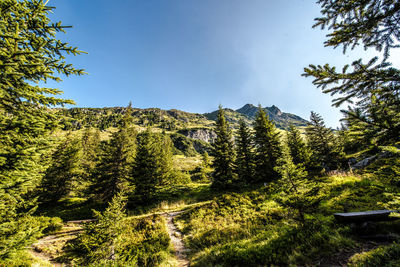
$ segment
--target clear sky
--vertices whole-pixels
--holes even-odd
[[[63,97],[75,100],[78,107],[99,107],[126,106],[131,100],[135,108],[157,107],[164,109],[174,108],[192,112],[202,113],[216,110],[219,104],[236,110],[247,103],[265,106],[277,105],[282,111],[293,113],[308,119],[311,110],[321,114],[330,128],[338,126],[341,115],[338,109],[331,107],[331,98],[312,85],[312,79],[301,77],[304,67],[311,63],[316,64],[329,63],[340,66],[366,54],[358,51],[343,55],[341,49],[324,48],[325,33],[318,29],[312,29],[313,19],[319,15],[319,6],[310,0],[114,0],[50,0],[48,5],[57,7],[51,17],[73,27],[67,33],[57,36],[89,54],[67,59],[77,67],[84,68],[89,75],[78,77],[69,77],[55,86],[66,92]]]

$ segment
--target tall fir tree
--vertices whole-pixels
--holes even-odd
[[[43,1],[19,0],[5,0],[0,2],[0,95],[0,235],[4,238],[0,238],[0,258],[6,257],[12,252],[27,245],[35,233],[33,226],[24,223],[29,220],[27,210],[35,205],[34,200],[30,196],[40,182],[45,168],[41,161],[41,155],[47,152],[47,136],[50,130],[55,128],[56,117],[48,111],[47,107],[74,102],[55,97],[63,92],[57,89],[41,87],[38,82],[45,82],[49,80],[61,81],[59,75],[78,75],[83,74],[82,70],[76,69],[65,61],[64,54],[78,55],[80,51],[57,39],[56,34],[64,31],[65,27],[59,22],[53,24],[48,16],[55,8],[46,6]]]
[[[304,76],[314,78],[313,83],[325,93],[338,96],[333,101],[333,105],[337,107],[350,102],[348,109],[343,111],[345,115],[345,119],[349,124],[353,135],[357,135],[366,141],[368,145],[390,145],[400,141],[400,87],[400,70],[392,66],[388,61],[391,49],[399,48],[398,44],[400,39],[400,3],[396,0],[357,0],[353,1],[335,0],[319,0],[318,2],[321,6],[322,17],[316,18],[314,27],[328,28],[326,46],[337,47],[342,47],[345,54],[349,48],[353,49],[360,45],[366,50],[371,48],[383,53],[381,62],[377,56],[363,63],[362,59],[356,60],[350,65],[345,65],[341,71],[328,64],[315,66],[311,65],[305,69]]]
[[[251,133],[244,120],[240,120],[239,127],[236,139],[236,172],[238,176],[238,180],[246,184],[250,184],[254,183],[255,175],[255,157],[254,146]]]
[[[95,170],[101,152],[100,143],[100,131],[96,128],[91,128],[87,127],[84,131],[81,139],[82,155],[80,161],[82,172],[77,184],[76,191],[85,192],[90,183],[91,178]]]
[[[137,133],[132,124],[131,105],[130,103],[125,112],[124,116],[120,122],[118,127],[118,131],[114,133],[109,141],[105,146],[102,157],[94,173],[90,190],[96,199],[105,202],[109,202],[116,194],[122,190],[128,193],[129,191],[129,183],[128,181],[131,176],[132,166],[136,152],[136,139]]]
[[[307,147],[306,143],[303,139],[300,132],[295,126],[291,124],[286,134],[286,144],[288,148],[294,164],[302,164],[307,168],[308,164],[309,166],[311,156],[311,152],[309,148]]]
[[[41,190],[40,195],[40,201],[46,203],[56,205],[58,200],[68,195],[73,189],[79,181],[83,171],[80,164],[80,160],[82,156],[82,151],[79,139],[75,138],[69,133],[65,139],[57,147],[52,155],[51,164],[47,170],[40,186]]]
[[[257,181],[266,182],[270,181],[278,176],[278,173],[274,169],[277,165],[277,161],[281,155],[281,151],[280,136],[273,122],[267,117],[265,112],[263,108],[259,105],[258,112],[255,119],[254,125],[254,129],[255,133],[254,137],[256,156],[255,154],[256,166],[256,177]]]
[[[135,185],[135,201],[143,203],[150,201],[156,191],[156,187],[161,184],[167,183],[172,171],[172,143],[169,137],[164,134],[157,134],[152,132],[149,127],[144,133],[140,134],[138,141],[137,155],[133,164],[132,174],[130,179],[131,183]]]
[[[320,166],[327,170],[334,169],[338,168],[339,164],[339,155],[337,146],[336,138],[332,130],[326,127],[324,122],[321,116],[315,112],[311,112],[309,125],[306,128],[307,143],[312,152],[313,156],[313,161],[314,166]]]
[[[215,131],[217,136],[215,141],[213,145],[214,149],[214,157],[213,166],[215,170],[213,176],[212,187],[218,190],[219,189],[223,190],[231,187],[236,179],[235,170],[235,153],[233,145],[233,139],[231,131],[226,121],[224,111],[220,104],[217,118]]]

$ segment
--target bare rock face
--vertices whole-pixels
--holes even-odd
[[[197,129],[188,129],[180,130],[179,133],[182,134],[187,137],[190,138],[203,141],[209,143],[213,143],[217,137],[215,132],[209,129],[204,128],[201,128]]]

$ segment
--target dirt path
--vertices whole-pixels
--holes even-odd
[[[40,239],[36,242],[29,248],[29,252],[35,257],[45,262],[49,263],[53,266],[68,266],[68,264],[63,264],[56,261],[56,259],[62,251],[64,246],[67,241],[72,239],[76,237],[82,230],[81,224],[87,221],[72,221],[66,223],[61,230],[51,235],[46,236]]]
[[[167,220],[167,230],[175,250],[175,254],[178,261],[178,267],[186,267],[191,265],[187,259],[187,253],[189,250],[185,248],[182,238],[182,233],[178,230],[173,221],[174,217],[178,215],[183,213],[185,211],[176,211],[178,212],[173,212],[167,213],[163,216],[165,216]]]

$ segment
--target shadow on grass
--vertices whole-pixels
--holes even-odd
[[[51,217],[59,217],[64,221],[89,219],[93,218],[93,209],[98,210],[102,210],[106,208],[106,204],[98,203],[94,203],[84,198],[67,198],[59,201],[55,204],[40,205],[34,215],[46,216]]]

